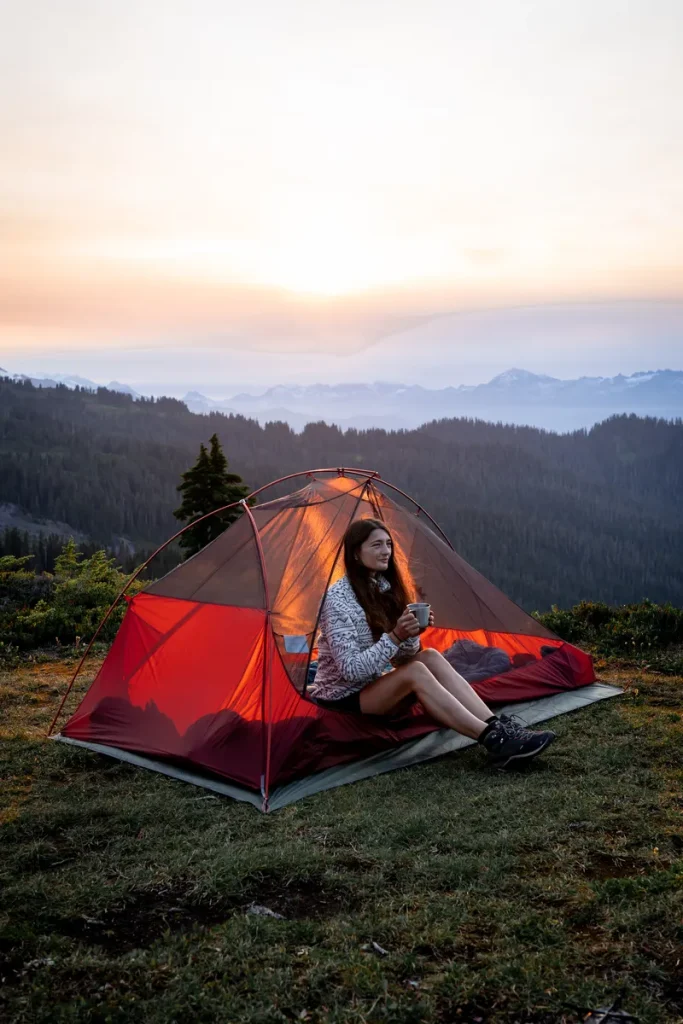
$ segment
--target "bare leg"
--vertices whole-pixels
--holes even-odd
[[[413,658],[409,663],[386,674],[364,687],[360,694],[360,705],[362,713],[379,715],[386,714],[412,692],[416,695],[427,712],[437,721],[445,726],[474,739],[478,738],[485,728],[485,724],[439,682],[426,665]]]
[[[427,648],[416,655],[414,660],[425,664],[441,684],[447,690],[477,718],[485,722],[494,714],[481,699],[470,685],[449,663],[441,653],[432,648]]]

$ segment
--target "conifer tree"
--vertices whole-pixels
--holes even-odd
[[[248,495],[249,489],[238,475],[228,471],[228,462],[215,432],[210,440],[210,451],[202,443],[197,461],[193,467],[182,474],[182,482],[177,488],[182,496],[182,503],[173,515],[182,522],[192,523],[214,510],[241,500]],[[194,528],[189,530],[181,537],[179,543],[188,558],[217,537],[241,514],[241,509],[235,508],[206,519]]]
[[[55,574],[60,577],[65,578],[72,578],[77,576],[82,568],[82,553],[78,548],[73,537],[70,537],[64,545],[61,552],[55,559]]]

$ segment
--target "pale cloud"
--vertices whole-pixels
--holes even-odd
[[[670,299],[683,295],[683,135],[682,7],[678,1],[492,0],[466,5],[446,0],[316,0],[256,0],[248,5],[227,0],[99,0],[26,0],[5,13],[0,34],[0,351],[20,341],[28,353],[68,343],[81,348],[202,343],[206,348],[282,346],[283,351],[361,351],[409,317],[518,304],[642,297]]]
[[[209,345],[203,337],[172,344],[167,338],[123,340],[117,346],[93,345],[86,337],[78,348],[69,334],[53,335],[49,348],[9,345],[2,351],[1,365],[10,372],[79,373],[102,383],[115,379],[126,381],[145,393],[184,395],[191,388],[220,399],[242,390],[261,391],[276,384],[302,384],[381,380],[405,383],[418,383],[430,388],[479,383],[514,365],[564,378],[592,375],[628,374],[647,369],[681,368],[683,329],[683,302],[625,302],[561,303],[472,310],[433,317],[398,319],[384,326],[364,349],[350,344],[334,352],[315,342],[306,350],[296,338],[284,345],[281,332],[260,337],[258,345],[237,337],[222,345],[216,337]]]

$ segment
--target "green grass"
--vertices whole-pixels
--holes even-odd
[[[623,989],[623,1006],[644,1024],[672,1024],[683,1019],[683,679],[603,670],[600,677],[628,688],[625,695],[555,720],[558,741],[543,759],[514,774],[492,772],[477,749],[319,795],[269,816],[197,789],[81,750],[43,741],[43,734],[67,678],[67,664],[32,664],[0,678],[0,974],[0,1019],[15,1022],[238,1022],[248,1024],[284,1022],[478,1022],[531,1024],[581,1021],[589,1008],[610,1003]],[[282,920],[246,913],[253,901],[284,915]]]

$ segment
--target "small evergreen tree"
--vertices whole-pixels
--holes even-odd
[[[182,496],[182,503],[173,515],[182,522],[192,523],[214,510],[246,498],[250,491],[240,476],[228,471],[228,463],[216,433],[210,438],[210,451],[201,443],[199,456],[194,466],[182,475],[182,482],[177,488]],[[180,539],[179,543],[187,558],[196,553],[222,533],[241,513],[241,509],[234,508],[206,519],[194,528],[187,531]]]
[[[70,537],[63,547],[61,552],[55,559],[55,575],[61,578],[73,578],[80,573],[82,566],[82,561],[83,555],[79,550],[73,537]]]

